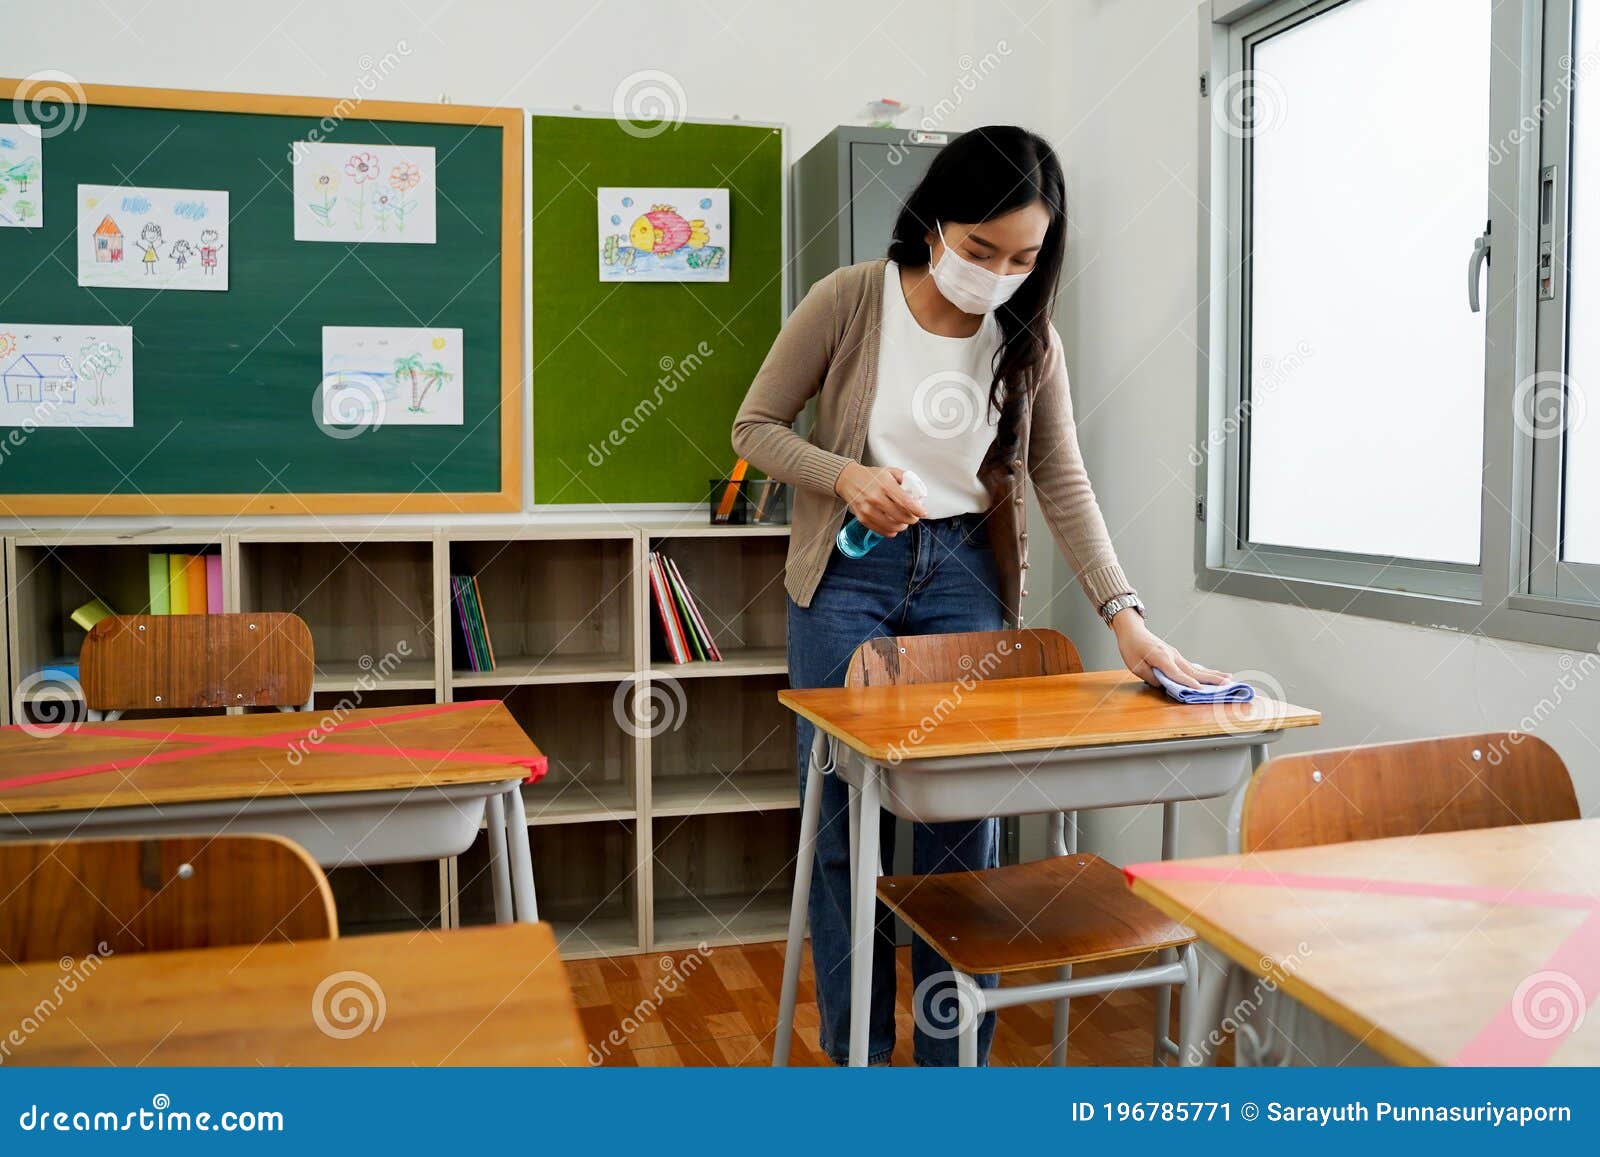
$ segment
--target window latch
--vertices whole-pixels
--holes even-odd
[[[1476,238],[1468,264],[1467,277],[1468,300],[1470,311],[1476,313],[1481,312],[1480,287],[1482,266],[1489,260],[1491,252],[1490,238],[1492,222],[1486,222],[1485,230]]]

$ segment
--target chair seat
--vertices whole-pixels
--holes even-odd
[[[877,888],[878,898],[955,967],[968,974],[1001,973],[1140,955],[1193,942],[1195,934],[1128,890],[1120,870],[1095,855],[1079,853],[1002,868],[935,875],[882,877]]]

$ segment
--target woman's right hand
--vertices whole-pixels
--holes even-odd
[[[840,474],[835,485],[836,494],[846,502],[854,516],[870,529],[887,537],[892,537],[927,515],[922,503],[901,488],[904,470],[893,467],[868,467],[858,463],[850,463]]]

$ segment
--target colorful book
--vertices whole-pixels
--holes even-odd
[[[455,655],[465,660],[465,669],[474,672],[494,671],[495,663],[492,646],[482,610],[481,595],[475,576],[465,575],[450,575],[452,604],[455,614],[454,632],[456,639]]]
[[[658,624],[661,628],[668,660],[676,665],[691,662],[691,656],[666,578],[665,571],[659,552],[651,552],[649,557],[651,589],[656,608]]]
[[[703,641],[710,661],[721,661],[723,657],[695,600],[675,561],[667,557],[666,562],[671,573],[681,588],[688,606],[689,612]]]
[[[221,556],[217,554],[207,554],[205,559],[206,603],[207,613],[220,614],[223,610],[223,596],[221,566]]]
[[[171,613],[170,590],[169,556],[165,553],[152,552],[148,557],[150,615],[165,615]]]
[[[73,622],[86,631],[91,630],[96,623],[115,614],[101,599],[95,598],[72,611],[70,617]]]
[[[675,609],[694,660],[704,662],[710,657],[690,608],[688,597],[671,559],[662,554],[661,560],[669,590],[672,595]]]
[[[190,556],[175,553],[168,555],[169,567],[169,597],[171,614],[180,615],[190,613],[188,603],[188,586],[186,576],[187,563]]]
[[[473,596],[473,604],[478,617],[488,662],[487,670],[495,670],[495,660],[491,637],[487,629],[487,625],[483,611],[483,602],[477,576],[473,575],[471,579],[471,584]]]
[[[208,612],[208,596],[206,566],[206,555],[191,555],[186,557],[184,574],[187,596],[186,600],[189,614],[203,614]]]

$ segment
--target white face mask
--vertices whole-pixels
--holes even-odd
[[[988,314],[1008,301],[1019,289],[1030,273],[999,275],[962,257],[943,238],[942,227],[936,222],[936,229],[944,249],[940,259],[930,270],[936,286],[946,299],[964,312],[977,315]]]

